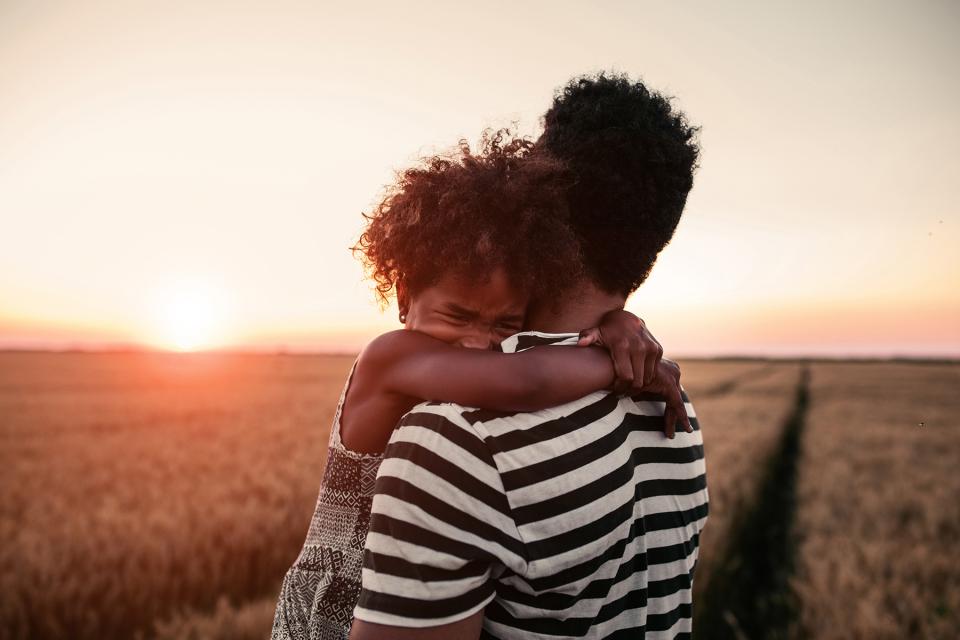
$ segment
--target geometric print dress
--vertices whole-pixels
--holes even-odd
[[[330,434],[327,462],[312,520],[301,552],[283,579],[274,617],[271,640],[347,640],[353,620],[353,611],[360,596],[362,557],[369,526],[371,505],[376,477],[383,455],[356,452],[345,448],[340,439],[340,418],[347,390],[355,368],[355,362],[341,394]]]

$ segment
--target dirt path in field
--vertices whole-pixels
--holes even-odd
[[[810,370],[806,365],[802,368],[796,388],[793,408],[784,425],[781,443],[768,462],[756,504],[746,511],[735,525],[730,544],[704,595],[703,604],[696,612],[695,637],[699,639],[787,638],[792,622],[796,619],[797,605],[788,585],[794,566],[794,544],[792,530],[796,501],[797,458],[808,405]]]

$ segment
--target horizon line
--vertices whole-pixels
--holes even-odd
[[[0,347],[0,354],[22,353],[53,354],[114,355],[128,354],[194,356],[281,356],[314,357],[318,356],[335,357],[357,356],[360,350],[336,350],[271,347],[241,349],[235,348],[217,348],[182,351],[170,349],[145,347],[141,345],[119,345],[103,347],[74,347],[52,348],[28,347]],[[674,358],[692,360],[746,360],[828,362],[888,362],[960,364],[960,354],[928,355],[906,354],[835,354],[792,353],[776,354],[723,352],[714,354],[670,354]]]

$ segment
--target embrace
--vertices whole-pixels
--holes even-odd
[[[692,623],[692,587],[700,534],[709,514],[702,436],[678,370],[640,320],[623,309],[627,297],[642,284],[679,223],[699,157],[695,128],[664,96],[620,74],[575,78],[559,91],[544,117],[544,132],[538,140],[516,139],[506,129],[485,135],[479,149],[438,156],[402,173],[391,191],[366,218],[368,224],[356,247],[384,300],[396,294],[402,328],[376,338],[360,354],[347,379],[331,428],[327,464],[314,514],[302,551],[284,578],[273,624],[273,640],[362,640],[388,638],[690,638]]]

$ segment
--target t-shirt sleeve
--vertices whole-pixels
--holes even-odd
[[[426,627],[450,623],[467,617],[486,606],[495,596],[494,579],[506,571],[524,570],[524,552],[494,459],[480,435],[451,404],[420,404],[402,418],[391,438],[378,474],[363,562],[362,589],[354,617],[368,622],[405,627]]]

